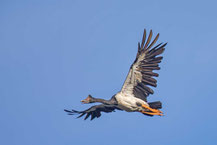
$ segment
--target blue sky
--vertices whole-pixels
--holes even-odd
[[[190,1],[155,0],[149,1],[140,0],[134,1],[119,1],[115,0],[105,1],[95,0],[89,1],[67,0],[63,1],[47,0],[29,1],[25,0],[13,1],[1,0],[0,5],[0,107],[0,144],[9,145],[71,145],[100,144],[104,145],[119,144],[179,145],[188,144],[195,144],[200,145],[217,143],[217,112],[216,98],[217,64],[216,58],[217,50],[216,44],[217,38],[216,0],[198,1],[194,0]],[[84,121],[71,116],[67,116],[63,109],[72,109],[82,110],[91,106],[81,104],[80,100],[84,99],[89,94],[107,99],[119,91],[125,79],[129,68],[135,57],[137,49],[137,44],[141,39],[144,28],[153,30],[154,34],[160,33],[159,42],[168,42],[159,74],[158,85],[154,95],[150,96],[149,101],[161,100],[163,104],[164,117],[148,117],[138,113],[117,112],[108,114],[103,114],[101,118],[90,121]]]

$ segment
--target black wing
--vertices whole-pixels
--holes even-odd
[[[132,94],[136,97],[141,99],[145,101],[147,101],[147,99],[146,99],[149,94],[153,94],[155,92],[148,86],[156,87],[157,85],[157,80],[152,77],[158,77],[158,74],[153,72],[153,70],[159,70],[160,68],[158,64],[160,63],[163,58],[162,56],[158,56],[158,55],[162,54],[165,49],[164,47],[165,47],[167,43],[163,44],[161,43],[153,47],[157,40],[158,40],[159,34],[155,37],[153,41],[151,43],[152,33],[153,35],[152,30],[151,30],[146,42],[145,43],[146,37],[146,30],[144,30],[143,38],[142,41],[141,46],[139,42],[138,45],[138,50],[136,58],[133,64],[132,64],[127,77],[122,88],[121,92],[123,93]]]
[[[105,113],[114,112],[115,109],[122,110],[113,105],[108,105],[100,104],[102,105],[97,105],[93,106],[86,110],[82,111],[71,110],[70,112],[70,110],[66,110],[66,109],[63,111],[68,112],[68,116],[69,115],[81,114],[76,118],[79,118],[85,115],[86,115],[84,119],[85,120],[89,117],[91,116],[91,120],[93,120],[96,116],[98,119],[101,115],[101,112],[107,112]]]

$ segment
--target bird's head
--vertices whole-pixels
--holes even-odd
[[[93,97],[91,95],[87,95],[89,96],[85,99],[80,101],[84,104],[93,103],[95,102]]]

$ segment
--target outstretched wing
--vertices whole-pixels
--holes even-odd
[[[66,110],[66,109],[63,111],[68,112],[68,116],[69,115],[81,114],[76,118],[79,118],[85,115],[86,115],[84,119],[85,120],[89,117],[91,116],[91,120],[93,120],[96,116],[98,119],[101,115],[101,112],[107,112],[105,113],[114,112],[115,109],[122,110],[113,105],[108,105],[100,104],[102,105],[97,105],[93,106],[86,110],[82,111],[71,110],[70,112],[70,110]]]
[[[138,50],[136,58],[134,62],[131,66],[127,77],[121,90],[122,93],[128,93],[132,94],[136,97],[141,99],[145,101],[147,101],[147,99],[146,99],[149,94],[153,94],[155,92],[148,86],[156,87],[157,85],[157,80],[152,77],[158,77],[158,74],[153,72],[153,70],[159,70],[160,68],[158,64],[160,63],[163,58],[162,56],[157,56],[161,54],[162,54],[165,49],[164,47],[165,47],[167,43],[163,44],[161,43],[153,47],[157,40],[158,40],[159,34],[155,37],[153,41],[151,43],[152,33],[153,35],[152,30],[151,30],[146,42],[146,30],[144,30],[143,38],[142,41],[141,46],[139,42],[138,45]]]

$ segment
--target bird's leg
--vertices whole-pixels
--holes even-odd
[[[142,111],[140,112],[145,114],[152,115],[156,115],[163,116],[163,114],[159,112],[150,112]]]
[[[154,109],[144,104],[142,104],[142,107],[151,111],[155,113],[160,112],[158,113],[162,113],[163,112],[157,109]]]
[[[149,110],[154,113],[161,113],[162,115],[163,112],[157,109],[154,109],[144,104],[142,104],[142,107]]]

